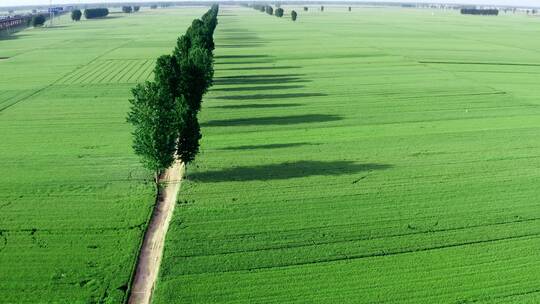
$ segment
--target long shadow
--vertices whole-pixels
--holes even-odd
[[[284,103],[280,104],[249,104],[231,105],[215,106],[211,108],[230,109],[257,109],[276,108],[295,107],[302,106],[302,104],[296,103]]]
[[[216,77],[215,79],[219,80],[234,79],[244,79],[265,78],[271,78],[290,77],[294,77],[305,76],[305,74],[294,74],[291,73],[287,74],[254,74],[242,75],[228,76]]]
[[[0,34],[0,41],[5,40],[14,40],[26,37],[26,36],[30,36],[26,34],[19,34],[15,32],[11,34],[5,33]]]
[[[238,76],[218,77],[214,80],[214,84],[221,84],[225,85],[232,84],[281,84],[295,82],[306,82],[310,81],[302,78],[303,74],[276,74],[272,75],[262,74],[260,75],[244,75]]]
[[[330,176],[345,175],[368,171],[389,169],[392,165],[369,163],[356,163],[352,161],[296,161],[298,162],[242,167],[235,167],[217,171],[209,171],[189,174],[188,178],[195,181],[204,182],[219,182],[242,181],[258,181],[279,180],[297,178],[302,178],[312,176]]]
[[[271,84],[294,83],[303,83],[311,81],[309,80],[303,79],[299,77],[284,77],[282,78],[267,78],[245,79],[232,79],[220,80],[214,81],[214,84],[221,85],[233,85],[254,84]]]
[[[120,15],[122,13],[118,13],[118,15],[109,15],[105,17],[93,18],[89,19],[85,19],[85,22],[92,22],[102,20],[107,20],[114,19],[123,18],[126,16]]]
[[[214,70],[233,71],[238,71],[247,70],[251,71],[258,70],[278,70],[291,69],[295,69],[302,68],[299,66],[251,66],[249,67],[236,67],[230,68],[216,69]]]
[[[225,41],[231,42],[246,41],[248,40],[253,41],[259,41],[261,40],[259,36],[255,34],[247,33],[242,33],[244,34],[239,34],[229,35],[227,34],[216,37],[216,40],[220,42]]]
[[[47,30],[51,30],[58,29],[67,28],[70,26],[62,25],[54,25],[51,27],[46,27]]]
[[[253,60],[235,61],[227,61],[223,62],[219,61],[215,62],[216,65],[229,65],[248,64],[263,64],[272,63],[276,61],[273,59],[266,59],[264,60]]]
[[[215,99],[228,100],[246,100],[267,99],[282,99],[293,98],[312,97],[316,97],[327,96],[327,94],[319,93],[282,93],[280,94],[261,94],[245,95],[241,95],[223,96],[215,97]]]
[[[255,145],[251,145],[235,146],[223,148],[222,150],[252,150],[271,149],[276,149],[287,148],[303,146],[310,145],[314,145],[310,143],[299,142],[301,143],[295,143],[277,144]]]
[[[250,42],[252,43],[234,44],[222,44],[216,45],[216,48],[246,48],[259,47],[266,44],[265,42]]]
[[[297,89],[305,87],[301,85],[271,85],[269,86],[250,86],[234,87],[216,88],[212,88],[212,91],[220,92],[218,91],[226,92],[230,92],[251,91],[256,90],[254,91],[269,90],[278,90],[293,89]]]
[[[237,119],[219,120],[212,120],[201,124],[201,126],[208,127],[244,126],[269,125],[286,125],[308,123],[318,123],[335,121],[343,119],[341,117],[336,115],[318,114],[307,114],[303,115],[283,116],[262,117],[246,118]]]
[[[272,56],[264,55],[222,55],[220,56],[218,55],[213,57],[216,59],[237,59],[256,58],[268,58]]]

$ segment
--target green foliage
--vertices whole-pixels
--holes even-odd
[[[135,125],[134,138],[134,148],[136,153],[143,156],[144,163],[148,168],[160,171],[164,169],[163,165],[171,163],[175,156],[186,164],[193,161],[199,150],[199,141],[202,137],[197,116],[201,108],[202,98],[212,84],[213,72],[213,57],[212,52],[214,48],[213,33],[217,25],[218,5],[213,5],[209,11],[203,15],[201,19],[195,19],[184,35],[178,38],[176,47],[171,55],[162,56],[158,58],[154,72],[154,82],[146,84],[145,88],[138,86],[133,92],[135,98],[132,102],[148,107],[154,107],[155,111],[165,113],[157,118],[148,116],[151,111],[141,112],[135,111],[133,106],[127,119]],[[157,127],[153,124],[168,123],[168,127]],[[163,137],[157,137],[156,130],[163,133]],[[151,145],[143,145],[150,141]],[[174,139],[171,147],[171,138]]]
[[[173,163],[177,140],[175,130],[176,113],[174,101],[171,94],[156,83],[152,82],[145,82],[147,83],[137,85],[132,91],[133,99],[130,100],[131,106],[127,119],[134,127],[133,136],[133,148],[135,153],[141,157],[143,165],[147,168],[155,172],[156,176],[167,168]]]
[[[154,70],[154,80],[163,90],[167,90],[174,100],[178,95],[179,97],[181,93],[179,84],[180,80],[180,67],[177,62],[176,58],[170,55],[163,55],[158,58]]]
[[[85,18],[88,19],[102,18],[108,16],[109,12],[110,11],[106,8],[92,8],[88,9],[85,9],[84,14]]]
[[[195,158],[199,151],[199,142],[202,137],[197,116],[197,112],[193,111],[184,96],[181,96],[177,101],[177,113],[179,120],[177,125],[178,139],[177,148],[176,152],[179,159],[186,164],[191,163]]]
[[[133,6],[133,11],[135,12],[139,12],[140,10],[140,6]]]
[[[267,14],[272,15],[273,15],[273,9],[272,7],[268,5],[265,9]]]
[[[181,71],[179,84],[180,90],[185,98],[191,110],[195,112],[199,112],[201,108],[202,97],[207,91],[212,84],[213,72],[213,65],[211,53],[207,50],[199,46],[193,46],[187,54],[183,54],[177,58]]]
[[[77,9],[76,9],[71,12],[71,19],[74,21],[80,21],[82,16],[82,14],[81,10]]]
[[[294,11],[291,11],[291,17],[292,21],[296,21],[297,19],[297,15],[296,11],[292,10]]]
[[[133,7],[131,6],[123,6],[122,8],[122,12],[127,13],[132,13],[133,11]]]
[[[277,8],[275,11],[275,16],[280,17],[282,17],[284,13],[284,10],[281,8]]]
[[[36,15],[32,17],[31,24],[34,27],[39,27],[43,26],[46,21],[46,17],[43,15]]]
[[[207,25],[203,21],[199,19],[194,19],[191,25],[186,32],[186,36],[191,40],[191,46],[195,46],[197,45],[206,49],[210,52],[214,50],[214,45],[212,33]]]

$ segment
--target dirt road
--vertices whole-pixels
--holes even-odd
[[[177,162],[165,172],[162,181],[165,185],[162,194],[155,207],[147,230],[144,238],[139,257],[128,303],[131,304],[150,304],[152,293],[157,279],[163,252],[165,238],[174,209],[184,170],[184,164]]]

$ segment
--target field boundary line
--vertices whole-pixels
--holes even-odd
[[[167,169],[160,180],[164,185],[157,195],[156,203],[141,246],[131,284],[128,302],[130,304],[150,304],[153,291],[157,280],[163,253],[165,238],[173,213],[181,183],[183,174],[185,170],[185,165],[178,160],[171,167]]]

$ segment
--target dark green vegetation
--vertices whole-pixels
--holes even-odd
[[[68,13],[55,20],[56,28],[30,28],[0,41],[0,183],[0,303],[122,303],[155,197],[152,175],[140,165],[131,148],[131,127],[125,120],[131,88],[136,84],[153,78],[152,73],[156,58],[172,49],[179,34],[208,9],[208,7],[142,11],[129,17],[118,13],[114,18],[97,19],[90,22],[72,22]]]
[[[292,10],[291,13],[291,19],[292,21],[296,21],[297,19],[297,15],[296,11]]]
[[[108,16],[109,12],[110,11],[106,8],[94,8],[90,9],[85,9],[84,14],[85,18],[88,19],[102,18]]]
[[[460,15],[459,11],[360,7],[349,13],[345,6],[327,6],[322,14],[313,8],[294,23],[265,17],[253,9],[222,7],[216,34],[214,85],[206,97],[200,117],[202,130],[201,152],[182,186],[181,195],[167,239],[165,256],[156,290],[156,303],[539,303],[540,245],[540,132],[539,39],[532,39],[540,29],[539,18],[509,15],[492,18]],[[302,8],[283,6],[285,12]]]
[[[461,10],[461,14],[476,15],[492,15],[496,16],[499,14],[499,10],[497,9],[486,9],[468,8],[464,8],[462,9]]]
[[[78,9],[76,9],[72,11],[71,15],[71,19],[74,21],[80,21],[82,16],[82,12]]]
[[[43,26],[46,20],[46,17],[43,15],[36,15],[32,17],[31,21],[31,25],[34,27],[39,27]]]
[[[275,16],[280,17],[282,17],[284,12],[282,8],[277,8],[275,12]]]
[[[125,13],[132,13],[133,11],[133,7],[131,6],[123,6],[122,8],[122,12]]]
[[[141,157],[143,165],[154,173],[155,181],[158,182],[158,177],[164,170],[172,165],[176,157],[185,164],[192,162],[199,151],[199,141],[202,137],[197,116],[201,108],[202,98],[212,84],[213,70],[213,52],[214,47],[213,34],[217,24],[217,16],[219,9],[217,5],[213,5],[211,9],[199,19],[195,19],[184,35],[178,38],[176,47],[172,55],[165,55],[158,58],[154,72],[154,81],[137,85],[132,91],[133,97],[127,120],[134,125],[133,139],[133,146],[135,153]]]

